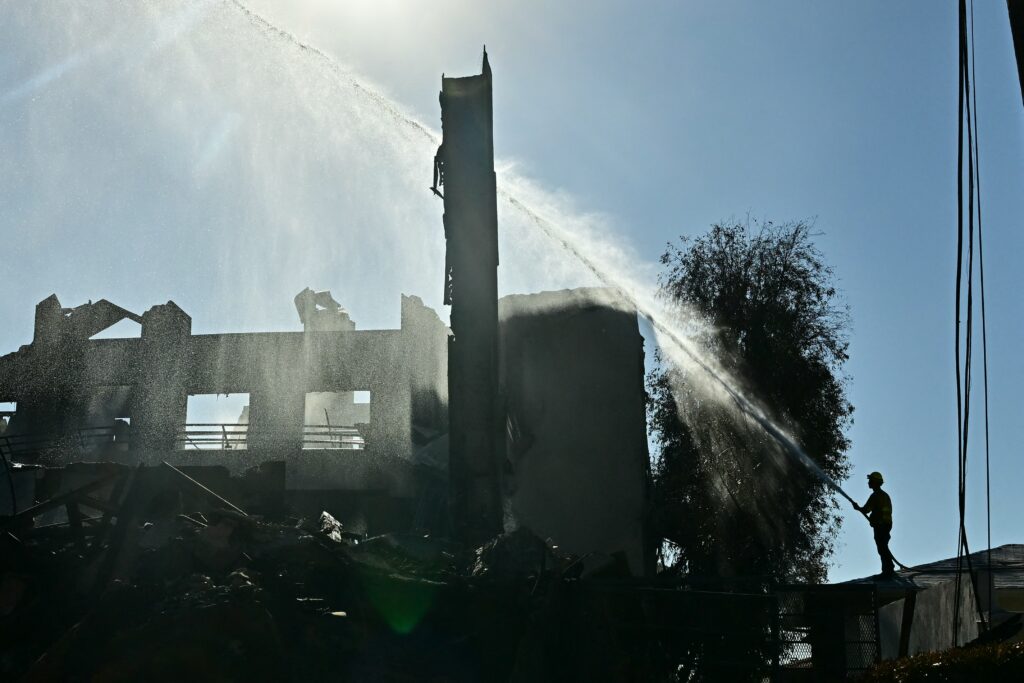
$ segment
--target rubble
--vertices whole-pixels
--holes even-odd
[[[320,517],[320,532],[332,540],[339,543],[343,542],[343,527],[341,523],[326,511],[323,511]]]
[[[637,667],[634,660],[650,643],[644,630],[610,644],[625,609],[643,624],[649,607],[608,585],[599,587],[579,578],[583,564],[523,528],[500,536],[474,550],[426,535],[388,534],[368,538],[348,531],[326,510],[316,520],[248,514],[218,492],[171,466],[153,467],[97,467],[91,480],[0,521],[0,679],[33,681],[66,680],[303,680],[437,681],[618,679],[617,671],[654,672],[650,666]],[[61,507],[89,512],[56,523],[46,514]]]
[[[555,554],[557,548],[546,542],[524,527],[520,527],[515,530],[497,537],[477,549],[471,575],[475,577],[489,577],[507,579],[536,577],[547,572],[555,572],[560,573],[576,563],[576,558]]]

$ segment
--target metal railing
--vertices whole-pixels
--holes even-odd
[[[130,433],[124,427],[107,426],[85,427],[58,435],[50,434],[26,434],[0,435],[0,454],[10,459],[28,459],[50,451],[63,450],[97,451],[111,449],[127,450],[131,447]],[[246,450],[249,446],[249,425],[245,423],[194,423],[183,425],[178,431],[175,438],[175,448],[190,450]],[[366,450],[366,441],[357,428],[345,426],[321,425],[303,425],[301,447],[306,450]]]
[[[245,423],[196,423],[184,425],[179,431],[176,441],[176,448],[190,450],[243,450],[249,448],[249,425]],[[355,427],[324,425],[303,425],[301,447],[305,450],[365,450],[366,446],[365,439]]]
[[[195,423],[184,425],[179,431],[176,441],[176,447],[180,449],[213,450],[243,450],[247,448],[248,442],[248,423]]]
[[[24,458],[59,449],[101,450],[112,447],[127,449],[130,444],[129,430],[111,425],[106,426],[84,427],[57,435],[36,433],[22,434],[0,434],[0,453],[9,458]]]
[[[303,450],[326,449],[359,450],[365,450],[366,446],[365,440],[358,430],[352,427],[325,425],[304,425],[302,446]]]

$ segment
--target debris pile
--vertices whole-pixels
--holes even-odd
[[[251,514],[185,472],[166,464],[156,467],[94,466],[87,480],[0,522],[0,679],[34,681],[65,680],[275,680],[473,681],[482,680],[657,680],[671,650],[659,643],[649,599],[581,579],[584,564],[523,529],[501,536],[473,551],[431,537],[391,534],[369,538],[349,532],[328,511],[313,519]]]

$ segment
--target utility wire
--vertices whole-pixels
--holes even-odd
[[[982,608],[966,530],[966,503],[973,337],[974,226],[976,198],[980,232],[980,171],[978,161],[976,107],[976,92],[971,83],[974,78],[973,0],[970,26],[968,31],[966,0],[958,0],[959,34],[959,93],[957,187],[957,248],[955,344],[958,428],[958,502],[959,522],[957,548],[956,602],[954,607],[953,644],[958,645],[958,636],[961,619],[959,598],[962,588],[962,568],[966,562],[977,609],[983,628],[987,628],[987,618]],[[967,244],[966,325],[963,336],[964,347],[962,355],[960,325],[964,262],[963,246],[964,234],[963,159],[965,126],[967,135],[968,176],[967,219]],[[989,566],[991,557],[991,542],[989,538]],[[961,376],[961,359],[964,364]],[[987,415],[987,394],[986,390],[986,419]],[[988,471],[986,458],[986,477]]]
[[[958,501],[961,479],[962,457],[962,396],[960,366],[960,336],[961,284],[963,253],[963,149],[964,127],[964,59],[965,21],[964,0],[958,2],[958,104],[957,188],[957,255],[955,285],[955,318],[954,337],[956,393],[957,405],[957,454],[958,476]],[[956,549],[957,554],[956,597],[954,601],[953,646],[957,645],[957,636],[959,628],[959,608],[962,528],[958,527]]]
[[[991,504],[990,469],[989,422],[988,368],[987,357],[987,322],[986,317],[982,217],[982,202],[980,172],[980,139],[978,133],[978,111],[976,95],[977,88],[974,27],[974,0],[970,2],[971,79],[974,83],[972,94],[974,132],[975,182],[977,196],[978,254],[980,281],[981,320],[983,373],[983,399],[985,455],[986,523],[987,546],[986,555],[989,609],[991,614],[991,603],[994,590],[994,577],[992,573]]]

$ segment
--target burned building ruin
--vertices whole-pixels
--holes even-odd
[[[104,300],[68,308],[53,294],[36,305],[33,341],[0,360],[0,456],[7,481],[0,489],[0,673],[53,681],[101,670],[119,673],[108,680],[220,678],[315,680],[803,680],[816,672],[837,680],[862,671],[884,656],[926,648],[931,632],[912,622],[919,591],[922,617],[950,591],[911,583],[888,595],[873,584],[769,587],[743,578],[655,575],[657,539],[650,528],[644,351],[635,306],[614,288],[590,288],[498,296],[498,230],[490,67],[485,53],[480,75],[442,79],[440,98],[443,141],[435,156],[432,191],[442,200],[446,246],[442,300],[450,308],[450,327],[417,296],[401,296],[398,329],[364,330],[329,291],[306,288],[294,296],[298,328],[288,332],[192,334],[192,317],[171,300],[138,314]],[[197,421],[190,413],[190,397],[246,394],[248,403],[231,420]],[[102,338],[104,332],[126,320],[139,326],[138,337]],[[179,657],[183,648],[216,656]]]
[[[13,512],[32,505],[36,467],[56,468],[90,462],[220,468],[235,477],[256,466],[275,473],[287,504],[300,511],[327,509],[355,527],[370,532],[419,530],[444,533],[472,546],[522,524],[577,554],[624,552],[635,575],[653,570],[653,548],[645,536],[647,457],[643,380],[643,342],[632,306],[605,290],[577,290],[497,299],[498,259],[490,68],[485,53],[481,75],[442,79],[441,114],[444,137],[435,161],[434,191],[443,197],[447,249],[443,298],[451,307],[451,330],[416,296],[402,296],[400,329],[360,330],[329,292],[306,289],[294,297],[302,332],[191,334],[192,318],[171,300],[139,314],[102,300],[67,309],[54,294],[37,304],[33,342],[0,358],[0,401],[14,404],[0,441],[4,456],[18,466],[0,507]],[[189,396],[248,393],[249,403],[236,423],[196,423],[188,417]],[[92,339],[123,319],[140,325],[138,338]],[[353,392],[369,392],[369,404],[353,404]]]
[[[0,358],[0,451],[8,484],[0,487],[0,592],[5,596],[0,629],[15,629],[1,652],[0,673],[55,679],[103,668],[129,678],[195,678],[219,671],[256,680],[382,680],[383,672],[414,672],[419,680],[500,680],[609,679],[643,661],[647,671],[672,670],[678,646],[647,658],[653,639],[697,593],[664,592],[650,582],[657,550],[647,526],[649,466],[645,415],[644,346],[634,306],[615,290],[596,288],[497,296],[498,234],[489,65],[485,53],[481,75],[441,79],[443,142],[436,155],[433,191],[443,199],[446,252],[442,302],[451,306],[450,327],[416,296],[401,296],[399,329],[361,330],[332,293],[307,288],[295,295],[296,331],[193,335],[191,316],[171,300],[138,313],[103,300],[68,308],[53,294],[36,305],[33,341]],[[197,420],[190,412],[191,398],[242,394],[249,402],[231,419]],[[177,656],[182,648],[209,649],[229,636],[228,650],[249,653],[194,660]],[[139,327],[138,337],[114,338],[105,332],[127,320]],[[340,654],[347,658],[344,676],[329,664]],[[563,635],[552,629],[555,622],[571,624]],[[563,639],[568,656],[551,646]]]
[[[401,300],[401,327],[396,330],[359,330],[339,305],[309,306],[312,296],[331,302],[330,293],[307,290],[296,298],[304,331],[191,335],[191,318],[171,301],[137,314],[103,300],[65,309],[54,295],[37,304],[33,342],[0,358],[0,401],[16,404],[0,437],[0,448],[11,463],[59,468],[77,462],[219,467],[235,475],[268,463],[281,463],[280,482],[289,503],[301,510],[330,507],[342,518],[355,514],[369,532],[444,528],[448,437],[448,328],[416,296]],[[642,375],[643,348],[634,313],[605,290],[574,290],[502,299],[501,392],[508,407],[508,458],[502,484],[514,517],[568,547],[585,552],[627,552],[638,574],[650,558],[642,545],[646,459]],[[189,395],[249,394],[246,418],[237,423],[190,424],[186,413]],[[15,468],[16,500],[2,487],[0,509],[14,511],[32,504],[36,469]],[[89,339],[124,318],[141,324],[139,338]],[[353,391],[369,391],[370,404],[352,404]],[[628,534],[614,519],[591,519],[593,513],[630,521]],[[543,365],[554,360],[557,372]]]

